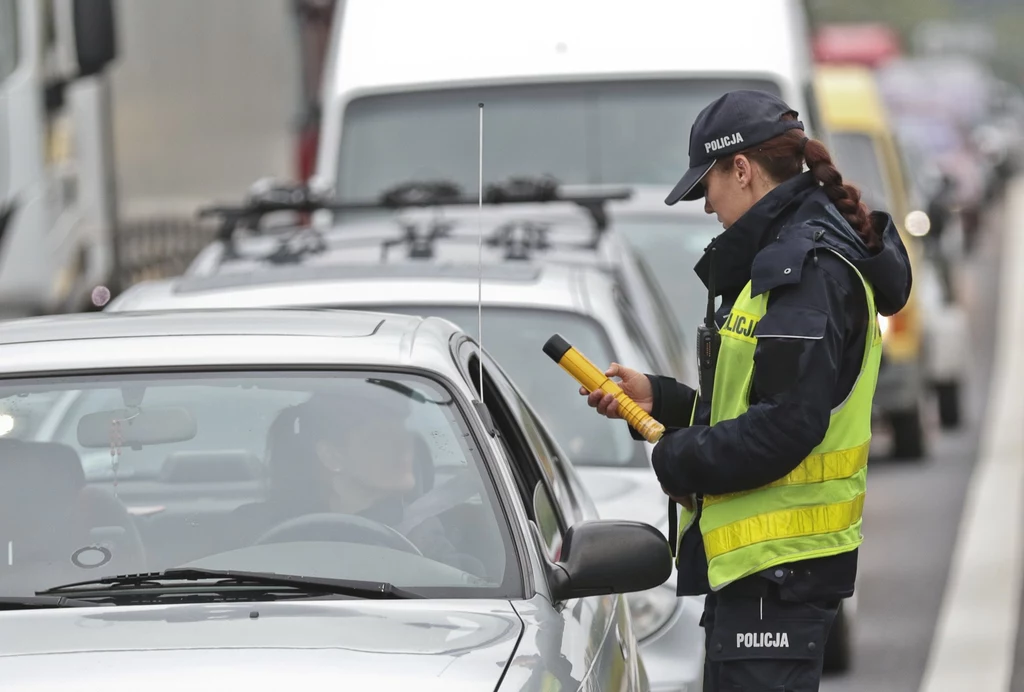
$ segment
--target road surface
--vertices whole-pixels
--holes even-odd
[[[996,397],[1004,362],[995,363],[998,338],[1014,320],[1023,321],[1024,315],[1012,317],[996,309],[1009,233],[1024,235],[1024,182],[1014,182],[1001,206],[992,213],[978,248],[961,269],[973,332],[977,335],[976,348],[971,361],[972,380],[965,394],[965,424],[961,430],[949,433],[939,431],[935,413],[930,428],[930,455],[921,462],[871,461],[864,521],[865,542],[861,550],[853,667],[847,673],[827,676],[821,687],[823,692],[873,690],[885,692],[928,692],[949,687],[949,670],[940,665],[962,647],[963,628],[958,629],[956,614],[966,612],[962,582],[948,577],[965,558],[955,551],[964,520],[965,501],[983,451],[982,437],[991,435],[984,425],[1003,398]],[[1003,582],[1017,594],[1021,588],[1011,570],[999,570],[984,576],[995,584]],[[1013,631],[1005,640],[1007,665],[1011,665],[1017,616],[1006,618]],[[1024,691],[1024,642],[1016,642],[1022,669],[1017,672],[1014,689]],[[981,673],[958,661],[961,676]],[[977,665],[993,670],[991,661],[978,657]],[[976,637],[979,643],[999,654],[999,649]],[[1010,282],[1024,294],[1024,280]],[[1019,466],[1022,449],[1013,449]],[[973,685],[953,689],[983,690]],[[930,665],[935,668],[930,677],[925,675]],[[983,692],[997,692],[995,687],[985,687]],[[1018,388],[1024,399],[1024,380]],[[971,574],[962,564],[960,573]],[[1024,276],[1024,265],[1016,271]]]

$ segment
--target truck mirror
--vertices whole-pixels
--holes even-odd
[[[113,0],[74,0],[73,9],[73,17],[76,51],[80,77],[88,77],[102,72],[107,65],[117,57],[116,31]]]

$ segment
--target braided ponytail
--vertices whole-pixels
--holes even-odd
[[[857,187],[844,182],[824,145],[819,141],[807,138],[801,129],[791,129],[783,134],[736,154],[742,154],[759,165],[774,182],[780,183],[802,173],[804,162],[832,202],[871,251],[881,249],[883,242],[870,217],[870,210],[861,200],[861,192]],[[731,168],[735,155],[723,161],[723,171]],[[794,115],[786,114],[783,119],[794,119]]]
[[[870,249],[875,250],[882,248],[882,240],[870,217],[870,210],[861,200],[861,192],[857,187],[843,182],[843,178],[835,166],[828,151],[822,143],[816,140],[810,139],[804,144],[804,159],[811,172],[822,186],[827,196]]]

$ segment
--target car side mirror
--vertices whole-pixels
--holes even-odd
[[[643,523],[617,520],[595,520],[582,522],[570,527],[563,538],[560,561],[551,566],[555,576],[553,598],[558,601],[583,597],[644,591],[660,586],[671,576],[673,566],[668,542],[662,533],[652,526]]]
[[[77,61],[79,68],[79,77],[88,77],[102,72],[109,63],[117,58],[116,26],[113,0],[74,0],[73,9],[73,20]]]

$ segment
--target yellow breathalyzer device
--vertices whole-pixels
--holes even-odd
[[[599,389],[614,396],[618,402],[622,417],[649,442],[656,443],[665,432],[665,427],[646,412],[623,391],[620,386],[607,376],[581,353],[570,345],[561,335],[555,334],[545,343],[543,350],[548,356],[565,370],[589,392]]]

